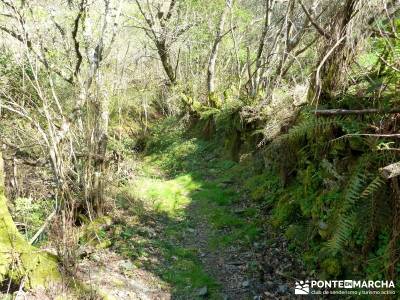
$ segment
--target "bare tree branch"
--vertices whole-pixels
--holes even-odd
[[[72,32],[72,38],[74,43],[74,47],[77,60],[76,63],[73,75],[75,77],[79,74],[81,65],[83,60],[83,58],[82,54],[80,50],[80,44],[77,38],[77,37],[79,26],[80,21],[84,13],[85,8],[86,0],[81,0],[80,4],[79,5],[79,10],[74,21],[74,24]]]
[[[298,0],[301,7],[309,20],[313,26],[314,26],[318,33],[325,37],[326,39],[330,39],[331,38],[329,34],[323,29],[322,28],[314,19],[308,10],[304,5],[301,0]]]

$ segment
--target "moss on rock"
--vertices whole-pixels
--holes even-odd
[[[29,287],[33,288],[41,286],[46,286],[52,282],[59,281],[60,277],[56,258],[50,254],[40,250],[30,245],[18,231],[8,211],[6,199],[2,190],[0,188],[0,281],[10,277],[13,281],[18,282],[24,277],[28,280],[24,283]]]
[[[25,278],[25,287],[32,288],[49,286],[53,283],[60,281],[61,277],[59,271],[56,257],[46,252],[40,250],[30,245],[26,239],[19,233],[9,212],[6,198],[4,194],[4,178],[2,165],[1,152],[0,155],[0,282],[9,279],[18,282]]]

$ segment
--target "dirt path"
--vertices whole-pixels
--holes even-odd
[[[114,219],[118,220],[109,233],[113,246],[100,254],[96,252],[80,264],[80,275],[84,282],[93,286],[97,286],[101,293],[106,294],[112,299],[220,299],[224,300],[293,299],[294,284],[302,269],[301,264],[290,255],[284,237],[277,235],[264,223],[258,223],[257,219],[266,219],[269,215],[259,216],[258,211],[248,203],[246,195],[234,181],[226,179],[226,170],[219,171],[215,176],[210,174],[210,170],[207,165],[199,175],[191,173],[176,174],[173,178],[165,176],[158,170],[146,169],[151,171],[136,178],[133,185],[128,185],[122,196],[122,206],[116,212]]]
[[[293,294],[296,277],[301,272],[302,268],[301,263],[295,260],[289,253],[285,239],[282,237],[275,237],[269,236],[268,243],[254,242],[250,247],[241,245],[240,240],[227,247],[220,247],[210,250],[210,240],[212,236],[229,234],[230,229],[226,228],[216,231],[211,228],[209,216],[205,215],[200,203],[194,203],[189,210],[189,215],[195,227],[185,241],[188,247],[192,247],[198,249],[201,262],[205,266],[205,270],[215,278],[220,285],[218,299],[230,300],[265,299],[296,299]],[[243,207],[229,207],[233,210],[241,211]],[[207,289],[199,290],[199,295]]]
[[[197,299],[245,300],[272,299],[292,299],[295,280],[302,268],[298,262],[290,255],[284,238],[274,233],[264,220],[268,219],[268,213],[250,201],[243,188],[236,178],[238,170],[233,169],[236,165],[231,162],[207,157],[208,151],[203,151],[184,161],[185,168],[171,174],[163,172],[157,165],[161,158],[157,156],[151,159],[145,158],[136,164],[136,168],[132,172],[136,175],[120,189],[115,198],[115,208],[111,214],[112,224],[97,227],[96,233],[100,240],[100,245],[94,245],[95,249],[80,261],[78,271],[78,279],[97,294],[107,299],[123,299],[159,300],[176,299],[188,300]]]
[[[221,299],[252,299],[252,295],[248,271],[248,262],[254,260],[253,253],[240,251],[240,247],[231,246],[224,248],[215,249],[210,251],[210,246],[209,244],[211,229],[209,225],[209,219],[202,214],[198,204],[194,204],[189,211],[189,215],[196,227],[196,228],[188,238],[186,242],[189,247],[193,247],[198,249],[201,262],[205,266],[205,270],[214,277],[220,285],[220,293],[219,295]]]
[[[283,299],[292,299],[295,279],[302,267],[289,253],[285,240],[280,236],[275,236],[272,230],[262,223],[254,223],[257,218],[245,195],[236,190],[237,186],[233,181],[223,182],[217,178],[224,177],[222,172],[217,176],[198,177],[179,174],[171,179],[153,171],[136,179],[134,185],[128,185],[125,191],[121,192],[121,202],[113,213],[113,225],[99,225],[96,235],[101,236],[101,244],[111,245],[104,249],[93,247],[78,264],[77,280],[86,286],[88,299],[96,298],[129,300],[208,299],[234,300]]]
[[[131,261],[125,259],[114,252],[104,250],[95,252],[87,259],[82,260],[78,267],[78,271],[77,276],[80,282],[84,283],[88,288],[88,294],[94,299],[97,297],[102,297],[108,300],[167,300],[172,298],[169,291],[158,277],[144,269],[136,268]]]

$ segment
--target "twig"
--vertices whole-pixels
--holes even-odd
[[[392,109],[364,109],[356,110],[336,109],[316,110],[314,110],[315,115],[320,116],[324,116],[345,115],[354,115],[375,114],[391,114],[400,113],[400,108],[394,108]]]
[[[330,39],[331,36],[317,23],[311,15],[310,13],[304,5],[301,0],[299,0],[300,5],[302,9],[313,26],[314,26],[318,33],[325,37],[326,39]]]
[[[345,138],[349,137],[362,136],[373,137],[377,137],[396,138],[400,138],[400,134],[360,134],[354,133],[356,134],[347,134],[339,137],[335,139],[331,140],[331,142]]]
[[[56,212],[56,210],[54,210],[46,219],[43,225],[42,226],[31,239],[29,242],[32,245],[38,238],[46,228],[50,222],[53,217],[55,216]]]
[[[318,92],[315,98],[319,98],[321,91],[321,82],[320,73],[321,69],[327,60],[338,46],[339,46],[346,37],[346,35],[343,35],[333,46],[327,53],[322,60],[317,68],[316,73],[316,85],[318,88]],[[318,105],[318,101],[317,99],[317,103]]]

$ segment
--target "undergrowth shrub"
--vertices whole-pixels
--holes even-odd
[[[52,211],[52,201],[44,199],[42,200],[36,200],[36,201],[31,198],[23,198],[19,197],[14,200],[12,210],[13,216],[16,223],[25,234],[28,239],[32,238],[34,234],[38,231],[45,221],[47,217]],[[45,239],[45,235],[41,235],[41,239]]]
[[[351,274],[369,278],[378,278],[386,275],[390,255],[388,246],[391,238],[387,236],[391,229],[391,196],[389,184],[379,176],[379,168],[396,161],[396,155],[388,152],[380,152],[378,146],[383,141],[359,136],[346,138],[345,135],[356,132],[369,132],[365,120],[353,118],[318,118],[304,111],[298,123],[285,134],[280,136],[266,147],[265,156],[271,171],[268,176],[257,175],[247,180],[246,185],[255,200],[262,200],[272,205],[271,224],[277,227],[284,227],[286,236],[291,242],[291,249],[302,249],[303,258],[310,268],[316,268],[323,278],[335,278]],[[375,120],[371,117],[369,121],[373,124]],[[375,260],[381,260],[379,265]]]

